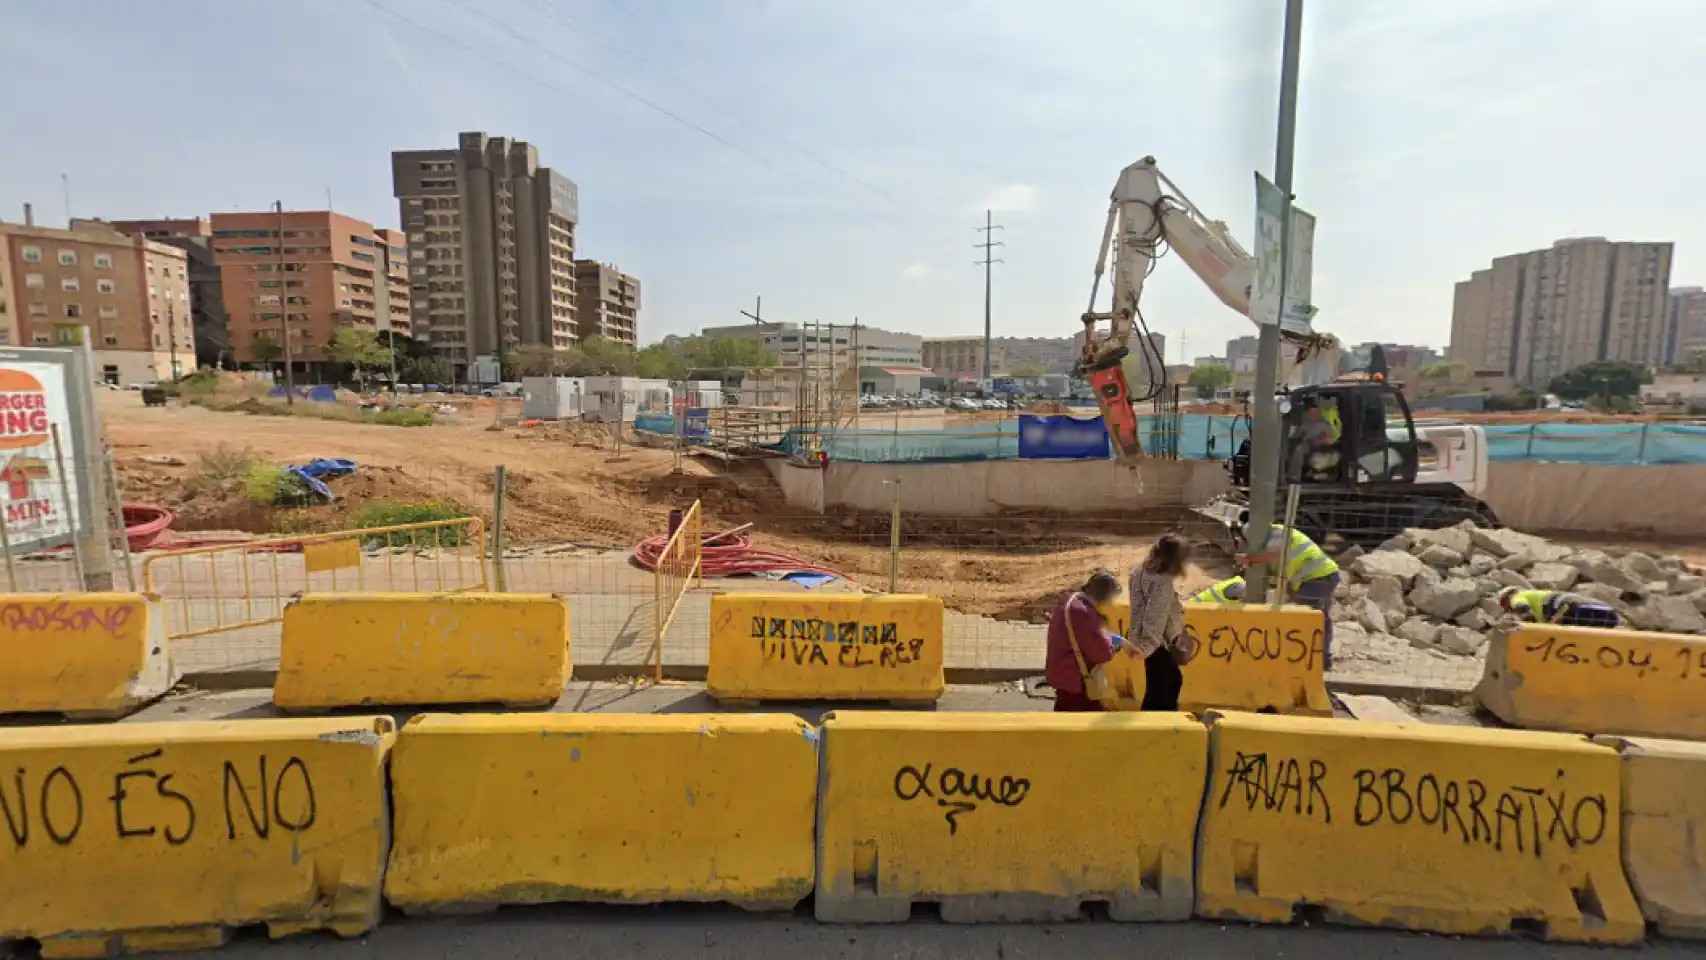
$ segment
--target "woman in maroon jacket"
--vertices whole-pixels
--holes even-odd
[[[1084,586],[1063,600],[1051,614],[1047,635],[1045,675],[1056,694],[1054,711],[1059,712],[1087,712],[1103,710],[1103,705],[1085,696],[1084,677],[1072,647],[1072,635],[1076,637],[1086,668],[1109,661],[1124,639],[1107,630],[1101,607],[1114,599],[1120,591],[1119,579],[1107,569],[1096,569]],[[1066,627],[1070,619],[1071,635]]]

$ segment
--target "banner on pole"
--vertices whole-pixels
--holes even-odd
[[[1311,283],[1313,244],[1316,221],[1313,215],[1289,203],[1286,194],[1260,174],[1256,172],[1257,204],[1255,249],[1256,265],[1255,283],[1251,299],[1251,319],[1262,326],[1281,322],[1283,331],[1305,335],[1312,334],[1312,320],[1317,311],[1312,302]],[[1290,226],[1289,252],[1281,248],[1288,216],[1288,206]],[[1283,306],[1281,292],[1282,259],[1286,261]]]

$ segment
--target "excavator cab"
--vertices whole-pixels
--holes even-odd
[[[1383,380],[1371,379],[1330,383],[1296,389],[1288,393],[1289,409],[1284,416],[1287,476],[1295,482],[1353,486],[1368,484],[1414,483],[1418,467],[1417,444],[1412,416],[1402,392]]]

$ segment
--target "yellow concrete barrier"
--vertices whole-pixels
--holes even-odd
[[[1242,714],[1211,714],[1209,781],[1198,838],[1196,911],[1199,917],[1279,922],[1317,914],[1330,921],[1465,934],[1532,933],[1548,939],[1632,944],[1642,939],[1645,927],[1620,865],[1621,805],[1619,760],[1614,750],[1565,734]]]
[[[712,596],[707,689],[718,699],[759,700],[850,700],[935,701],[943,693],[943,604],[939,598],[910,595],[811,594],[739,594]]]
[[[1108,714],[840,712],[825,717],[818,834],[817,919],[830,922],[890,922],[907,920],[913,901],[937,901],[944,919],[961,923],[1076,918],[1085,901],[1105,901],[1117,920],[1185,919],[1191,914],[1194,834],[1205,774],[1206,730],[1185,713]]]
[[[1185,630],[1199,641],[1198,657],[1184,667],[1179,708],[1193,711],[1211,707],[1322,716],[1332,715],[1331,704],[1324,684],[1322,613],[1309,607],[1295,606],[1193,604],[1185,604]],[[1139,710],[1146,686],[1143,661],[1117,654],[1108,669],[1118,698],[1114,706],[1122,710]],[[1114,631],[1125,636],[1129,630],[1129,605],[1122,604],[1115,613]]]
[[[1622,759],[1623,863],[1645,919],[1666,936],[1706,939],[1706,744],[1671,740],[1601,736],[1595,740],[1619,750]]]
[[[1706,638],[1685,635],[1530,624],[1502,636],[1495,635],[1489,644],[1483,675],[1475,695],[1486,708],[1510,725],[1533,728],[1664,737],[1706,738]]]
[[[284,611],[279,668],[274,689],[274,703],[286,710],[393,704],[499,703],[518,706],[547,705],[558,699],[570,673],[569,610],[563,598],[541,594],[442,594],[370,593],[362,594],[307,594],[293,601]]]
[[[230,926],[265,923],[273,936],[326,927],[348,937],[365,933],[379,921],[382,870],[388,841],[385,762],[396,733],[388,717],[348,717],[15,728],[0,740],[0,938],[40,938],[45,956],[106,956],[112,953],[218,945]]]
[[[813,889],[812,839],[817,754],[815,731],[793,715],[425,715],[403,727],[392,768],[395,842],[385,883],[388,902],[409,912],[458,912],[503,904],[572,901],[644,903],[671,901],[729,901],[751,909],[789,909]]]
[[[175,682],[161,617],[156,616],[144,595],[120,593],[72,593],[64,594],[0,594],[0,713],[50,711],[89,719],[121,716],[164,693]]]

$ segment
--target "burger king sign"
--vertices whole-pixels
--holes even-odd
[[[26,370],[0,367],[0,449],[16,449],[50,443],[50,423],[46,391],[40,379]]]
[[[57,540],[77,530],[75,521],[82,499],[77,468],[80,462],[75,446],[77,439],[66,396],[68,367],[62,363],[24,361],[22,355],[66,353],[62,351],[17,350],[0,357],[0,502],[8,537],[14,549]],[[72,475],[61,482],[52,436],[55,424],[59,432],[65,468]]]

